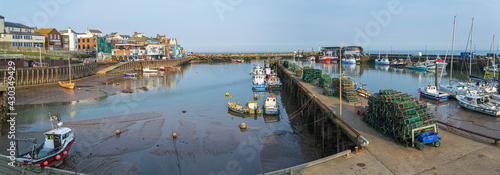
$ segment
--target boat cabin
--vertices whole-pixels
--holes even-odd
[[[38,157],[43,157],[48,155],[52,153],[53,152],[60,150],[65,144],[70,142],[74,138],[74,134],[70,128],[64,127],[60,127],[62,128],[53,129],[49,131],[44,133],[45,137],[45,140],[41,148],[38,152]]]
[[[268,96],[270,97],[267,97],[264,103],[265,107],[268,108],[275,108],[277,105],[276,97],[275,99],[273,96]]]

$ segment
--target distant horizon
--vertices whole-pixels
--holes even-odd
[[[389,50],[392,45],[393,50],[422,50],[426,45],[431,50],[445,50],[450,42],[454,17],[456,14],[455,46],[456,50],[462,50],[467,42],[471,26],[471,20],[474,16],[474,44],[476,48],[490,48],[493,35],[500,31],[500,24],[495,22],[500,13],[497,9],[500,5],[500,1],[491,1],[484,3],[463,0],[459,1],[446,0],[440,1],[419,1],[397,0],[373,1],[366,0],[352,1],[316,1],[312,2],[295,0],[285,1],[266,1],[262,0],[250,1],[225,1],[221,0],[207,1],[196,0],[188,1],[150,1],[140,2],[129,0],[123,0],[119,2],[90,0],[86,1],[70,1],[48,0],[26,6],[24,1],[3,1],[0,10],[6,21],[22,23],[31,27],[46,28],[54,28],[65,31],[69,27],[78,32],[82,32],[88,28],[95,29],[100,28],[104,35],[114,32],[131,35],[135,32],[145,33],[146,36],[153,37],[158,34],[177,39],[179,44],[187,51],[200,52],[243,52],[258,51],[265,52],[310,49],[315,50],[320,46],[345,45],[358,45],[368,50]],[[135,9],[147,9],[147,15],[132,15]],[[22,12],[12,7],[23,7]],[[86,13],[88,9],[92,9],[92,13]]]

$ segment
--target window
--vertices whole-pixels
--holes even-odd
[[[78,39],[78,43],[80,43],[80,39]]]
[[[82,45],[83,49],[85,49],[85,45]]]
[[[81,49],[80,45],[78,45],[78,49]]]
[[[52,135],[45,135],[47,136],[47,140],[52,140],[52,138],[53,140]]]
[[[87,39],[87,42],[89,42],[89,39]]]

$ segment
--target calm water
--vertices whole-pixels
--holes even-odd
[[[365,65],[344,64],[342,67],[342,73],[355,79],[358,86],[362,83],[366,84],[365,89],[372,93],[376,93],[382,89],[394,89],[415,96],[419,96],[417,90],[420,86],[435,85],[435,76],[434,72],[409,70],[402,68],[394,68],[389,66],[375,65]],[[438,103],[435,101],[427,99],[420,99],[428,104],[438,120],[444,121],[459,127],[468,129],[479,132],[483,134],[500,138],[500,118],[498,118],[461,108],[456,100],[450,100],[447,102],[442,102]],[[339,76],[339,64],[329,64],[301,61],[294,61],[300,65],[311,66],[321,69],[334,76]],[[438,84],[445,84],[449,82],[449,76],[447,71],[440,73],[443,77],[438,79]]]
[[[183,67],[182,71],[167,72],[161,75],[145,74],[133,79],[125,78],[113,85],[133,90],[133,93],[122,93],[101,98],[62,103],[18,106],[18,131],[30,136],[47,130],[51,126],[47,119],[48,113],[60,116],[65,125],[74,128],[76,140],[69,157],[61,168],[80,172],[96,174],[205,174],[221,172],[247,174],[256,174],[293,166],[319,158],[313,145],[312,139],[303,134],[297,134],[288,120],[288,113],[294,112],[295,108],[280,92],[271,92],[277,99],[282,110],[280,116],[240,115],[228,112],[227,104],[228,100],[237,101],[244,106],[246,102],[254,101],[254,93],[252,89],[250,71],[255,64],[265,65],[263,61],[255,61],[251,63],[237,64],[194,64]],[[269,92],[259,92],[257,101],[261,107]],[[250,127],[246,130],[240,130],[238,126],[244,122]],[[113,135],[116,128],[124,132],[118,137]],[[175,131],[179,136],[174,140],[171,135]],[[7,137],[2,133],[2,144]],[[226,92],[230,94],[229,98],[224,97]]]

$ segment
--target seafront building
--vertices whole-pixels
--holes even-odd
[[[45,49],[45,36],[41,34],[36,33],[33,27],[30,27],[20,23],[10,22],[5,21],[4,17],[0,16],[0,49],[19,50],[37,50],[40,48]]]

